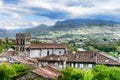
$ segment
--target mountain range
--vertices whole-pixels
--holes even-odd
[[[13,30],[15,31],[5,30],[6,33],[10,32],[9,33],[9,35],[12,36],[17,32],[21,32],[30,33],[32,34],[32,36],[40,38],[74,38],[89,37],[89,36],[97,38],[102,37],[110,37],[119,38],[120,36],[120,22],[108,20],[92,19],[84,19],[78,18],[76,19],[68,19],[63,21],[59,21],[57,22],[52,26],[48,26],[44,24],[42,24],[38,26],[32,28],[28,28],[21,30]],[[0,30],[0,35],[1,37],[8,36],[8,34],[1,35],[5,32]]]
[[[102,37],[102,38],[105,37],[113,37],[114,35],[114,38],[118,38],[120,37],[119,33],[120,35],[120,22],[107,20],[93,19],[84,19],[79,18],[75,19],[68,19],[63,21],[59,21],[55,23],[56,24],[52,26],[48,26],[43,24],[39,26],[32,28],[27,29],[22,32],[27,32],[32,34],[34,36],[40,38],[76,38],[87,37],[89,36],[97,38]]]

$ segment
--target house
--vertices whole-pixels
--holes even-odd
[[[3,62],[7,62],[11,64],[15,63],[19,63],[32,66],[35,67],[37,66],[37,60],[29,58],[27,54],[26,56],[26,53],[22,51],[6,51],[0,54],[0,62],[2,63]]]
[[[120,66],[120,62],[119,62],[115,59],[114,58],[109,56],[102,52],[94,51],[82,51],[75,53],[69,52],[68,54],[60,55],[51,54],[51,55],[43,57],[44,58],[37,58],[39,63],[39,66],[43,66],[50,65],[56,67],[57,69],[61,69],[66,67],[67,66],[79,68],[85,68],[83,69],[89,68],[93,68],[95,65],[102,64],[109,66]]]
[[[25,52],[12,51],[4,51],[4,52],[0,54],[0,62],[12,62],[11,57],[13,56],[24,57],[28,57]]]
[[[34,68],[35,67],[37,67],[37,61],[33,62],[34,61],[29,61],[33,59],[28,60],[30,59],[26,57],[27,58],[15,56],[11,56],[9,59],[11,60],[8,62],[13,63],[18,63],[30,66]]]
[[[51,80],[59,78],[61,75],[61,73],[57,70],[54,68],[50,66],[44,66],[46,67],[42,67],[32,70],[31,70],[24,75],[19,77],[16,79],[14,80],[36,80],[34,79],[39,80]]]
[[[63,44],[59,44],[47,43],[43,43],[39,44],[31,44],[30,46],[26,47],[27,56],[28,54],[30,58],[42,57],[47,56],[52,54],[61,55],[68,53],[67,52],[67,45]]]

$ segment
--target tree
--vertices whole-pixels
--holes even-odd
[[[73,73],[71,75],[71,79],[74,80],[83,80],[84,75],[84,71],[82,69],[78,69],[74,68],[73,70],[74,71],[70,73]]]
[[[96,51],[96,49],[94,47],[90,46],[89,45],[87,49],[90,51]]]
[[[14,70],[11,66],[6,63],[2,63],[1,65],[0,63],[0,80],[10,80],[16,72]]]
[[[120,53],[120,46],[116,46],[116,53],[117,51],[119,55]]]
[[[117,57],[117,54],[116,53],[111,51],[112,52],[108,52],[107,54],[113,56],[113,57]]]
[[[92,70],[90,69],[89,69],[85,72],[84,76],[84,80],[92,80],[93,76]]]
[[[67,67],[66,69],[62,70],[61,71],[62,75],[63,74],[61,78],[58,80],[120,80],[120,68],[116,67],[108,67],[104,65],[97,65],[92,69],[88,69],[86,70],[73,68]]]
[[[101,65],[96,65],[93,69],[92,71],[94,76],[93,75],[93,80],[109,80],[109,73],[108,75],[109,71],[109,70],[107,66]]]
[[[64,75],[59,79],[62,80],[83,80],[84,72],[83,70],[74,68],[67,67],[66,69],[61,71],[61,73]]]
[[[28,66],[21,64],[12,64],[12,66],[17,74],[21,73],[25,73],[24,72],[29,70],[32,69]]]
[[[15,76],[26,72],[27,71],[31,69],[31,68],[22,64],[14,64],[10,65],[6,63],[2,63],[1,65],[0,63],[0,80],[10,80]]]
[[[115,67],[111,67],[110,66],[109,71],[110,80],[120,80],[120,68]]]

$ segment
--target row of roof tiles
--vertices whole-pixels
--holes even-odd
[[[45,44],[32,44],[25,49],[33,49],[46,48],[67,48],[67,45],[65,44],[53,44],[45,43],[47,44],[43,43]]]
[[[91,51],[82,51],[72,54],[74,53],[70,52],[67,54],[61,55],[57,55],[53,54],[42,58],[36,58],[40,61],[65,61],[66,59],[66,62],[73,62],[88,63],[93,63],[100,64],[115,65],[120,65],[120,62],[113,58],[114,57],[109,57],[109,56],[104,54],[103,52]]]
[[[61,74],[59,71],[54,68],[50,66],[44,66],[46,67],[41,67],[37,69],[32,70],[30,71],[36,74],[45,78],[48,78],[53,79],[60,76]]]

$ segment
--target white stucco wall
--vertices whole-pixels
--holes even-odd
[[[6,57],[0,57],[0,59],[1,63],[3,61],[8,61],[8,58]]]
[[[53,53],[57,55],[63,55],[65,53],[65,49],[54,49],[54,52]]]
[[[40,52],[42,52],[38,49],[34,49],[30,50],[30,55],[28,55],[32,58],[36,57],[40,57]]]
[[[50,48],[52,49],[34,49],[26,50],[30,57],[32,58],[39,57],[43,57],[48,55],[49,52],[49,55],[54,54],[59,55],[63,55],[65,53],[65,49],[54,49]]]
[[[9,62],[11,63],[15,63],[17,61],[13,60],[15,59],[9,58]]]
[[[48,56],[47,55],[49,52],[49,55],[53,54],[53,49],[41,49],[41,56],[40,57]]]

